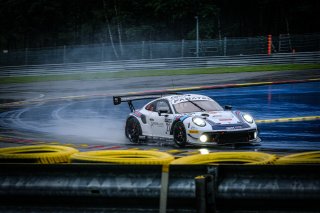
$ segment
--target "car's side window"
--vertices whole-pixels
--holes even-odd
[[[146,110],[155,112],[156,110],[156,102],[153,102],[149,104],[145,107]]]
[[[170,108],[169,103],[165,100],[159,100],[158,102],[157,100],[156,107],[157,112],[159,109],[168,109],[168,113],[171,114],[172,114],[172,112]]]

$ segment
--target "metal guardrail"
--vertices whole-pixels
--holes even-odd
[[[160,70],[183,69],[196,68],[200,67],[204,68],[209,67],[234,66],[259,65],[276,64],[295,64],[320,63],[320,52],[304,52],[302,53],[280,53],[269,55],[265,54],[251,55],[223,56],[200,57],[178,58],[151,59],[137,60],[110,61],[98,62],[77,63],[63,64],[30,65],[22,66],[8,66],[0,67],[0,77],[27,76],[52,75],[63,75],[68,74],[89,73],[116,72],[126,71],[149,70]]]
[[[0,209],[10,210],[24,209],[32,206],[33,213],[37,210],[56,212],[73,212],[95,209],[87,212],[143,212],[158,212],[161,186],[161,179],[162,167],[155,165],[122,165],[88,164],[43,165],[37,164],[0,164]],[[320,200],[320,180],[319,165],[265,165],[259,166],[237,165],[221,165],[217,166],[201,165],[170,165],[167,201],[167,212],[212,212],[226,210],[233,212],[237,210],[244,210],[273,212],[279,210],[283,212],[318,210],[318,204]],[[210,176],[209,180],[201,181],[198,177],[199,175]]]

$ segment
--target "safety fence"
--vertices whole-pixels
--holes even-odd
[[[320,51],[320,34],[307,34],[299,35],[283,34],[281,35],[235,38],[229,38],[225,37],[220,39],[206,40],[157,41],[145,41],[129,43],[117,44],[112,45],[106,43],[87,45],[67,46],[63,46],[43,48],[29,48],[17,50],[1,50],[0,55],[0,66],[28,65],[51,64],[66,64],[73,63],[98,62],[124,60],[138,60],[149,59],[172,58],[197,57],[216,56],[250,55],[255,54],[267,54],[269,48],[271,53],[307,52],[316,51]]]
[[[0,211],[7,212],[149,212],[233,212],[241,210],[241,212],[298,212],[317,212],[320,199],[320,180],[319,165],[261,165],[257,166],[235,165],[174,165],[170,166],[167,180],[163,175],[163,171],[161,165],[118,165],[96,164],[56,164],[52,165],[26,164],[0,164]],[[166,191],[164,198],[162,193],[165,187]]]
[[[275,64],[297,64],[320,63],[320,52],[300,52],[298,53],[277,53],[269,55],[268,54],[248,55],[221,56],[178,58],[149,59],[139,60],[108,61],[91,63],[92,62],[84,63],[56,64],[37,65],[17,66],[10,66],[0,67],[0,77],[23,76],[52,75],[62,75],[67,74],[88,73],[113,72],[144,70],[162,70],[181,69],[213,67],[230,66],[262,65]]]
[[[278,210],[298,211],[315,210],[320,199],[320,173],[314,171],[319,171],[319,151],[299,153],[282,156],[259,152],[218,152],[189,156],[176,159],[168,153],[154,151],[132,150],[105,150],[85,152],[80,152],[74,148],[59,146],[25,146],[0,149],[0,210],[15,212],[24,211],[32,206],[32,212],[58,211],[63,212],[91,210],[109,212],[136,212],[140,211],[155,212],[213,212],[225,210],[259,210],[263,209],[271,212]],[[24,164],[16,164],[19,160]],[[72,164],[58,164],[63,163],[72,162]]]

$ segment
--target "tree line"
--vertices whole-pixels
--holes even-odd
[[[99,43],[117,43],[121,47],[123,42],[195,39],[196,35],[196,16],[199,21],[199,31],[201,39],[211,39],[227,37],[234,37],[255,36],[271,34],[275,35],[288,33],[297,34],[318,32],[320,28],[318,18],[320,1],[316,0],[303,1],[298,0],[176,0],[0,0],[0,49],[14,49]]]

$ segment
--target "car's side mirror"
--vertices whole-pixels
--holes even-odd
[[[231,105],[227,105],[223,108],[226,110],[232,110],[232,106]]]
[[[159,107],[161,108],[157,109],[157,111],[160,117],[162,114],[168,114],[169,113],[169,109],[166,107]]]

